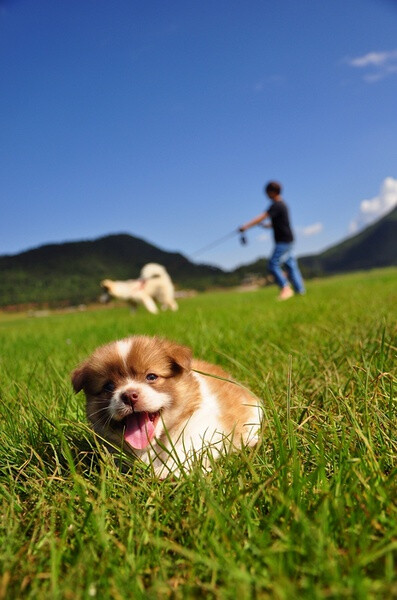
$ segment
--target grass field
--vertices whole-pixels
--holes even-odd
[[[0,316],[1,470],[0,597],[49,599],[210,598],[243,600],[247,598],[397,598],[396,563],[397,540],[396,407],[393,402],[396,380],[397,269],[389,269],[308,282],[308,295],[277,304],[275,287],[249,293],[209,293],[181,301],[179,313],[153,316],[141,310],[133,317],[126,308],[58,314],[40,318]],[[98,345],[133,333],[158,334],[191,346],[195,355],[220,364],[263,399],[264,421],[262,443],[256,448],[222,459],[207,476],[197,470],[181,480],[158,481],[138,462],[124,475],[116,463],[103,452],[85,423],[83,394],[73,395],[68,373]]]

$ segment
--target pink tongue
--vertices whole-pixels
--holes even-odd
[[[126,442],[135,449],[145,449],[154,436],[154,423],[151,421],[147,412],[141,412],[139,413],[134,413],[126,418],[126,427],[124,435]]]

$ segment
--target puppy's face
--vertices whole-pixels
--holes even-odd
[[[167,414],[171,414],[178,397],[178,387],[186,374],[190,371],[191,361],[191,353],[189,349],[165,340],[137,336],[118,341],[97,349],[90,358],[79,366],[72,374],[72,381],[75,391],[84,390],[87,400],[87,415],[95,430],[112,441],[127,442],[134,450],[144,450],[163,430],[163,422],[167,427]]]

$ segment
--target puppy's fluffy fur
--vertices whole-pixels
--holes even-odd
[[[102,280],[101,285],[106,291],[108,295],[118,299],[126,300],[133,306],[137,304],[143,304],[149,312],[154,314],[158,313],[158,308],[155,301],[159,303],[163,309],[177,310],[178,306],[175,300],[175,293],[173,284],[171,279],[165,268],[161,265],[154,263],[148,263],[142,268],[139,279],[122,281],[115,281],[108,279]]]
[[[172,473],[178,475],[182,466],[187,471],[199,457],[204,467],[208,464],[208,451],[215,459],[224,452],[246,445],[251,446],[257,444],[262,412],[257,398],[236,383],[223,380],[231,377],[219,367],[200,360],[192,360],[191,349],[163,339],[140,336],[134,336],[100,347],[72,373],[72,381],[75,392],[85,391],[87,416],[95,431],[109,443],[108,448],[119,447],[152,465],[155,474],[163,478]]]

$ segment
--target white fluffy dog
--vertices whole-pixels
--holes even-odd
[[[132,307],[142,303],[148,311],[154,314],[158,313],[158,308],[155,301],[159,303],[163,310],[170,309],[174,311],[179,308],[175,300],[175,290],[171,279],[165,268],[161,265],[154,263],[148,263],[142,268],[139,279],[122,281],[115,281],[108,279],[102,280],[101,285],[106,291],[107,299],[111,297],[128,301]]]

